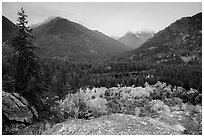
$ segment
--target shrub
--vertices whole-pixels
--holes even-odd
[[[92,90],[87,89],[87,90],[82,91],[82,89],[80,92],[73,94],[69,94],[66,96],[64,100],[61,100],[57,101],[58,105],[52,110],[58,113],[57,114],[59,118],[66,119],[70,117],[79,118],[83,118],[87,119],[91,117],[98,117],[107,113],[107,109],[106,104],[107,103],[106,99],[102,98],[99,97],[103,97],[98,93]]]
[[[59,115],[63,115],[61,116],[65,119],[69,117],[82,118],[86,118],[87,115],[89,115],[89,109],[90,109],[86,103],[84,99],[84,96],[82,94],[78,93],[74,94],[68,94],[64,100],[62,100],[58,101],[58,107]]]
[[[170,110],[168,106],[164,104],[164,102],[160,100],[151,100],[153,101],[149,102],[151,108],[155,111],[159,113],[161,112],[164,113],[170,113]]]
[[[160,114],[158,112],[153,109],[152,108],[150,104],[148,104],[146,105],[140,109],[140,113],[139,116],[142,117],[153,117],[153,118],[158,116]]]
[[[104,99],[100,98],[96,98],[91,100],[90,101],[89,107],[92,108],[92,109],[97,111],[98,113],[105,114],[107,113],[107,106],[106,108],[107,101]]]
[[[182,123],[186,129],[184,132],[184,134],[188,134],[201,135],[202,133],[202,106],[196,105],[196,106],[188,104],[187,105],[187,109],[186,113],[187,112],[181,122],[182,122]]]
[[[130,91],[130,96],[134,98],[137,97],[138,98],[145,97],[149,97],[150,95],[149,89],[144,88],[140,87],[135,87],[137,88],[132,88],[131,93]]]
[[[172,106],[179,105],[179,106],[183,104],[181,103],[183,103],[181,99],[176,97],[173,97],[169,99],[164,103],[171,107]]]
[[[109,111],[106,111],[110,114],[115,113],[121,113],[122,111],[122,107],[123,107],[121,103],[120,97],[109,97],[108,95],[107,100],[108,100],[106,106],[107,106],[107,110]]]

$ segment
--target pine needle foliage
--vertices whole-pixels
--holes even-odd
[[[32,39],[33,39],[32,33],[32,29],[28,26],[28,23],[27,16],[23,8],[20,9],[22,10],[18,12],[18,23],[16,24],[18,28],[18,33],[14,40],[13,41],[14,52],[13,56],[14,58],[15,72],[15,77],[14,75],[16,85],[15,87],[16,91],[32,102],[35,102],[38,97],[39,97],[39,93],[43,93],[41,92],[47,88],[44,84],[42,75],[41,66],[39,62],[39,58],[36,56],[37,46],[33,43]]]

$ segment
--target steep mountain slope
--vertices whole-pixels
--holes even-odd
[[[191,17],[184,17],[171,24],[171,25],[167,27],[163,30],[154,35],[154,37],[153,37],[147,41],[138,48],[132,51],[126,53],[117,58],[116,60],[125,61],[150,61],[158,63],[164,62],[167,63],[192,63],[201,64],[202,62],[202,13],[199,13]]]
[[[33,29],[34,35],[37,43],[41,49],[39,54],[43,57],[49,57],[72,61],[88,62],[94,60],[100,60],[119,53],[125,51],[129,50],[129,48],[121,43],[97,31],[93,31],[81,25],[60,17],[57,17],[52,19],[45,23],[43,23],[37,27]]]
[[[140,46],[141,44],[142,46],[143,40],[134,34],[134,33],[129,32],[127,33],[122,37],[117,41],[119,41],[124,44],[133,49],[134,49]]]
[[[3,16],[2,17],[2,42],[6,42],[6,41],[10,43],[11,43],[12,39],[13,40],[17,33],[17,28],[15,24],[10,21],[10,20]]]

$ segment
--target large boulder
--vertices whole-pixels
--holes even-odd
[[[10,93],[2,91],[2,107],[3,115],[9,120],[21,122],[32,123],[34,117],[38,117],[38,114],[34,106],[31,106],[27,100],[18,94],[16,93]]]

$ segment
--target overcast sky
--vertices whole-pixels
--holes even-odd
[[[10,3],[3,2],[2,7],[2,14],[8,18],[13,22],[16,23],[17,17],[17,13],[23,6],[25,10],[29,17],[28,19],[30,24],[35,24],[41,22],[47,18],[51,16],[60,16],[83,25],[91,29],[96,29],[109,36],[122,36],[128,31],[149,30],[158,31],[163,29],[178,19],[185,16],[191,16],[197,13],[202,11],[202,2],[192,3],[177,3],[179,2],[171,3],[135,3],[78,3],[36,3],[32,2],[22,3],[20,2],[16,3],[8,2]]]

